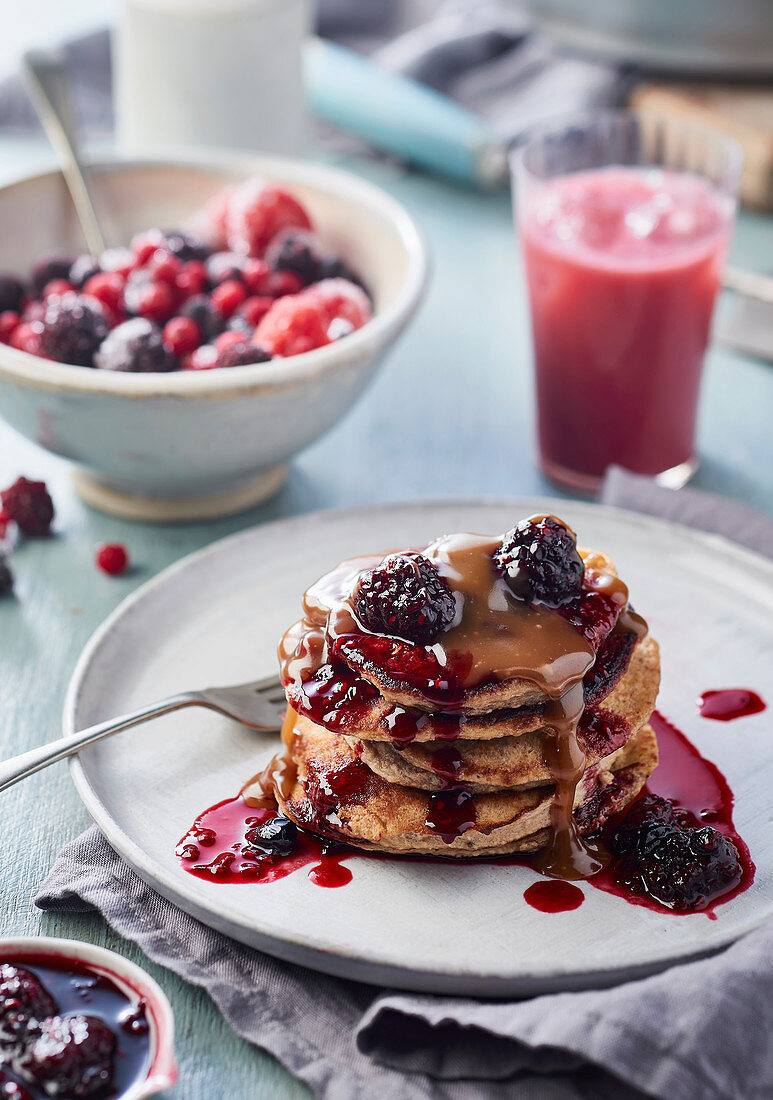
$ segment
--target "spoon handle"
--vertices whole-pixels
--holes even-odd
[[[59,50],[42,50],[34,49],[26,52],[23,58],[23,72],[28,92],[45,131],[56,152],[63,175],[72,198],[88,249],[93,255],[98,256],[106,249],[87,182],[78,157],[76,135],[69,94],[64,53]]]

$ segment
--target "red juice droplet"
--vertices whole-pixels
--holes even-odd
[[[736,688],[732,689],[711,690],[704,692],[698,700],[698,707],[701,717],[725,722],[762,712],[766,709],[766,704],[758,694],[748,689]]]
[[[584,892],[574,884],[556,879],[547,879],[533,884],[524,891],[524,899],[532,908],[545,913],[554,913],[567,912],[578,908],[584,902]]]

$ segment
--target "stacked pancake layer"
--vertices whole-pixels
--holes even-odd
[[[270,770],[280,810],[305,829],[361,848],[385,852],[468,857],[533,852],[555,842],[563,802],[570,829],[580,838],[596,833],[609,818],[636,797],[657,763],[657,745],[649,722],[659,686],[659,649],[639,618],[627,609],[627,591],[606,556],[580,550],[586,568],[582,594],[562,616],[557,610],[516,608],[516,618],[501,618],[495,592],[464,579],[481,573],[481,558],[495,543],[471,536],[455,536],[426,549],[466,608],[483,593],[495,612],[460,612],[461,625],[426,647],[362,630],[350,610],[358,576],[381,559],[359,559],[342,565],[306,593],[304,619],[289,630],[279,649],[290,712],[283,732],[284,752]]]

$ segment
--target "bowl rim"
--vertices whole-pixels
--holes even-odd
[[[0,959],[17,951],[21,956],[62,958],[78,960],[105,972],[108,976],[127,986],[147,1003],[152,1036],[151,1059],[145,1075],[121,1094],[120,1100],[141,1100],[172,1087],[177,1082],[179,1073],[174,1053],[175,1024],[173,1011],[166,995],[159,985],[141,966],[112,950],[90,942],[60,937],[18,935],[14,936],[0,936]]]
[[[135,374],[99,370],[47,360],[5,345],[0,348],[0,376],[38,388],[143,398],[154,396],[176,397],[226,396],[299,382],[320,375],[374,351],[408,320],[420,301],[427,284],[429,265],[427,245],[416,223],[404,206],[379,186],[346,170],[311,161],[209,148],[130,153],[113,152],[85,159],[84,164],[97,173],[118,168],[160,167],[202,169],[210,173],[256,175],[308,186],[379,212],[391,222],[407,254],[407,272],[395,299],[363,326],[340,341],[296,356],[231,369]],[[59,167],[52,166],[4,179],[0,192],[59,174]]]

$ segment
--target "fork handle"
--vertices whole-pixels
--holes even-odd
[[[0,792],[21,780],[51,764],[77,753],[83,748],[117,732],[158,716],[189,706],[199,704],[201,699],[192,694],[182,693],[124,715],[93,725],[70,736],[61,738],[13,757],[0,763]]]

